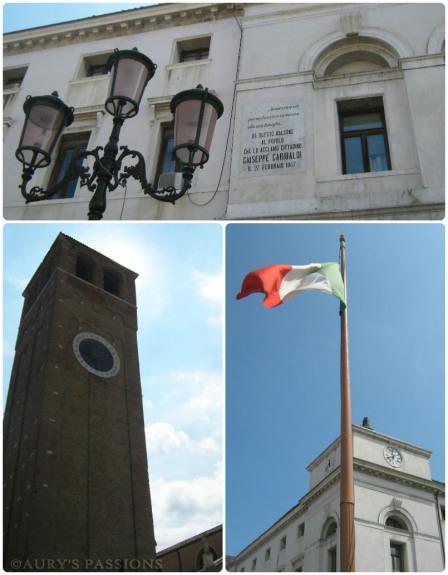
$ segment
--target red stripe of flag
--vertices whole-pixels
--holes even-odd
[[[279,293],[280,286],[285,275],[292,269],[292,265],[282,264],[268,266],[255,270],[246,275],[243,281],[241,290],[236,296],[238,300],[247,296],[253,293],[264,293],[266,296],[263,301],[263,305],[269,308],[277,306],[282,303]]]

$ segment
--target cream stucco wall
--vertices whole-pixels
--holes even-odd
[[[420,212],[424,204],[435,205],[444,202],[444,134],[442,130],[444,113],[444,64],[441,38],[436,32],[444,20],[444,10],[442,5],[346,5],[342,4],[309,6],[298,4],[288,10],[278,5],[278,14],[256,5],[247,9],[244,24],[244,45],[237,99],[236,124],[242,126],[241,110],[259,101],[278,102],[290,98],[303,99],[305,114],[305,171],[291,175],[258,176],[249,181],[238,174],[238,156],[242,152],[236,144],[233,155],[228,216],[234,218],[293,217],[300,213],[304,217],[318,217],[322,214],[347,217],[347,210],[356,211],[359,218],[369,217],[369,213],[383,219],[399,207]],[[346,175],[342,174],[338,118],[336,102],[347,99],[367,98],[380,95],[383,99],[392,167],[391,171]],[[364,73],[348,73],[325,77],[319,68],[321,55],[337,43],[358,44],[362,50],[362,40],[368,40],[394,54],[397,63],[386,69],[372,69],[368,65]],[[437,56],[428,50],[439,50]]]
[[[108,196],[107,219],[222,219],[287,218],[434,219],[444,217],[444,7],[439,4],[298,4],[159,5],[134,11],[5,35],[4,67],[29,66],[23,85],[11,105],[5,111],[4,195],[5,215],[8,219],[84,219],[91,193],[78,187],[74,199],[50,200],[27,206],[17,192],[21,168],[14,157],[23,119],[22,105],[27,94],[39,94],[56,89],[64,101],[76,107],[76,121],[69,131],[91,130],[90,147],[106,143],[111,127],[111,118],[101,110],[107,85],[107,78],[78,79],[82,56],[119,48],[136,47],[157,62],[158,70],[146,89],[139,116],[126,122],[119,142],[144,153],[149,180],[153,178],[160,145],[160,125],[171,117],[167,106],[171,96],[200,82],[216,92],[224,103],[225,113],[218,122],[208,164],[195,174],[192,192],[174,206],[143,197],[138,186],[130,182],[127,192],[119,188]],[[287,102],[299,102],[303,116],[303,162],[300,170],[273,172],[249,177],[241,173],[240,165],[247,128],[246,111],[264,103],[278,105]],[[342,174],[337,101],[372,97],[383,98],[392,169],[388,171],[346,175]],[[176,41],[211,34],[209,59],[197,62],[177,64],[174,57]],[[345,50],[375,52],[388,65],[348,63],[328,76],[325,71],[336,56]],[[50,167],[36,176],[35,183],[46,186],[50,176]]]

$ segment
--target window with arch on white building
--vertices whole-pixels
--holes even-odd
[[[338,571],[338,526],[336,520],[333,518],[329,518],[324,524],[321,537],[321,570],[327,572],[334,572]]]
[[[384,524],[385,532],[388,539],[388,547],[386,544],[386,555],[389,551],[389,563],[391,572],[398,572],[413,571],[412,558],[413,554],[412,543],[412,527],[409,521],[401,512],[393,511],[387,515]]]
[[[388,171],[393,170],[387,132],[384,98],[386,87],[388,92],[400,88],[396,83],[402,81],[402,74],[399,68],[399,52],[383,39],[355,34],[332,41],[321,49],[313,64],[314,84],[315,89],[325,89],[329,96],[334,99],[339,129],[340,161],[340,173],[344,175]]]

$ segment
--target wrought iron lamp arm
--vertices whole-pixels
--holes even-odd
[[[128,179],[132,177],[139,182],[144,193],[160,201],[174,204],[179,199],[191,188],[191,182],[195,167],[188,165],[183,165],[183,185],[179,191],[173,186],[169,186],[162,189],[157,189],[147,180],[145,159],[141,153],[135,150],[131,150],[126,146],[120,146],[121,152],[117,158],[105,162],[105,157],[102,145],[91,150],[87,150],[78,154],[78,159],[84,159],[90,156],[94,158],[93,167],[75,165],[58,183],[47,189],[34,185],[30,190],[26,190],[34,174],[34,168],[24,167],[22,173],[22,181],[19,187],[26,203],[35,202],[51,198],[61,190],[73,179],[79,177],[81,186],[85,186],[92,192],[98,192],[98,185],[102,178],[106,179],[105,186],[109,191],[113,191],[119,186],[125,186]],[[123,160],[128,157],[137,159],[136,164],[124,167],[121,172]]]
[[[191,182],[194,171],[194,167],[189,165],[183,165],[183,183],[181,189],[177,191],[174,186],[169,186],[162,189],[157,189],[151,183],[147,181],[146,174],[146,167],[145,160],[142,154],[135,150],[131,150],[126,146],[121,146],[119,150],[123,150],[116,161],[116,168],[118,175],[118,183],[123,186],[125,185],[127,180],[132,177],[139,182],[144,193],[160,201],[174,204],[176,200],[180,199],[191,187]],[[125,166],[120,173],[122,161],[128,157],[133,158],[137,158],[136,164],[129,166]]]
[[[33,177],[35,169],[32,167],[24,166],[22,172],[22,180],[19,186],[22,195],[27,203],[35,202],[51,198],[62,189],[64,188],[67,183],[75,177],[79,177],[83,178],[88,171],[88,167],[77,166],[73,167],[64,177],[63,179],[58,182],[49,189],[45,189],[39,186],[33,186],[29,191],[27,188],[29,183]],[[79,157],[87,154],[84,151]]]

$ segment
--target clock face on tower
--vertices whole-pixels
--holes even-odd
[[[99,377],[108,378],[115,376],[118,372],[120,368],[120,362],[119,357],[114,347],[104,338],[96,334],[89,332],[83,332],[76,335],[73,341],[73,349],[75,356],[81,365],[88,371]]]
[[[386,446],[384,449],[384,457],[389,464],[394,467],[400,467],[402,463],[402,456],[400,452],[395,448],[390,446]]]

